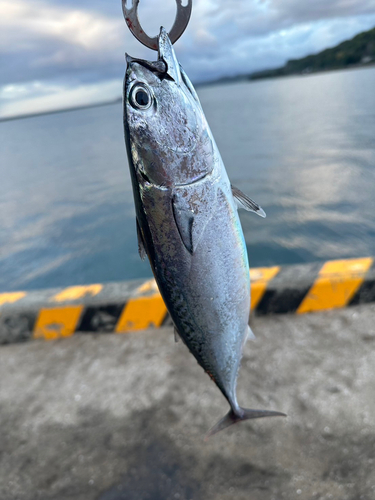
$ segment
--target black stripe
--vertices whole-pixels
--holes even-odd
[[[32,339],[33,331],[37,316],[39,312],[17,312],[7,315],[3,313],[0,317],[0,344],[7,344],[26,341]]]
[[[255,314],[260,315],[286,313],[292,313],[296,311],[314,283],[322,266],[323,265],[318,263],[300,265],[283,267],[279,273],[269,282],[265,293],[255,310]]]
[[[75,331],[86,332],[101,332],[106,333],[113,332],[120,316],[124,308],[125,304],[117,304],[115,305],[105,305],[91,306],[87,307],[83,313],[80,321]]]
[[[348,305],[356,305],[364,303],[375,302],[375,261],[369,270],[366,274],[364,281],[357,291]]]

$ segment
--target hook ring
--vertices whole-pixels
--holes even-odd
[[[139,0],[131,0],[133,5],[129,8],[126,7],[127,0],[122,0],[122,7],[125,20],[132,34],[144,45],[149,48],[158,51],[158,36],[150,37],[143,31],[138,18],[138,10]],[[192,0],[188,0],[187,6],[182,6],[182,0],[176,0],[177,10],[175,21],[169,33],[169,37],[173,45],[181,36],[185,30],[189,22],[192,8]]]

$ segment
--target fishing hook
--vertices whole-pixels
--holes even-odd
[[[128,0],[122,0],[122,7],[125,20],[132,34],[144,45],[149,48],[158,51],[158,36],[150,37],[144,32],[140,24],[137,11],[138,11],[139,0],[131,0],[132,4],[130,8],[125,7]],[[169,33],[169,37],[173,45],[178,40],[185,30],[189,22],[192,8],[192,0],[188,0],[187,6],[182,6],[182,0],[176,0],[177,8],[176,17],[173,25]]]

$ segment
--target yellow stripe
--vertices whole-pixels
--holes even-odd
[[[275,267],[263,268],[258,268],[250,269],[251,291],[251,309],[253,310],[258,304],[262,298],[267,288],[267,284],[278,274],[280,270],[280,266],[273,266]]]
[[[50,299],[51,301],[60,302],[75,300],[79,299],[87,295],[94,296],[98,295],[103,289],[103,285],[99,284],[93,284],[86,286],[77,286],[69,287],[63,290]]]
[[[11,293],[1,293],[0,296],[0,306],[7,303],[13,303],[17,301],[26,296],[26,293],[24,292],[15,292]]]
[[[326,262],[321,269],[318,277],[305,298],[299,307],[296,313],[306,313],[306,312],[343,307],[347,305],[363,282],[366,273],[373,263],[373,258],[363,258],[361,259],[355,259],[331,261]]]
[[[59,307],[55,308],[41,309],[34,329],[33,336],[35,338],[42,338],[46,340],[52,340],[73,335],[82,312],[84,306],[70,306],[68,307]]]
[[[147,328],[151,326],[159,327],[161,324],[166,314],[167,310],[161,295],[158,293],[148,297],[142,297],[129,300],[120,317],[115,330],[117,333],[133,331]]]

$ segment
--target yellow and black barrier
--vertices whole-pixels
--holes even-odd
[[[77,332],[124,333],[144,329],[151,326],[158,327],[172,323],[154,280],[146,281],[100,284],[27,292],[0,293],[0,344],[12,343],[33,339],[52,340],[70,336]],[[373,258],[360,258],[291,266],[260,268],[250,269],[251,283],[251,309],[253,314],[302,313],[338,308],[375,301],[375,266]]]

